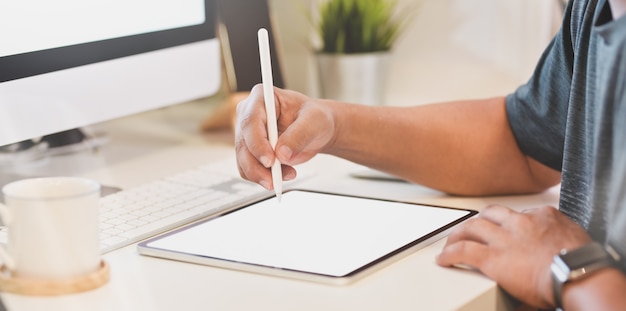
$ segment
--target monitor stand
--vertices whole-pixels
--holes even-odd
[[[95,150],[106,142],[106,137],[102,135],[98,135],[89,132],[87,128],[77,128],[43,136],[39,140],[41,143],[46,144],[47,152],[48,156],[86,151]]]
[[[99,147],[106,143],[106,136],[92,134],[86,129],[80,129],[76,128],[48,135],[38,138],[27,140],[4,146],[0,146],[0,188],[7,183],[20,179],[58,175],[73,175],[71,170],[58,169],[54,163],[54,156],[74,156],[78,159],[87,159],[94,156],[89,153],[95,153]],[[102,185],[102,196],[119,191],[119,188]],[[0,191],[0,200],[2,200],[2,194]]]
[[[79,152],[81,151],[95,149],[104,143],[103,137],[99,137],[95,135],[87,135],[83,129],[76,128],[23,141],[8,145],[0,146],[0,167],[7,166],[11,166],[19,163],[36,161],[50,156],[62,154]]]
[[[41,138],[41,141],[48,143],[48,148],[66,147],[65,146],[78,144],[84,141],[87,137],[84,132],[80,129],[76,128],[77,129],[72,129],[60,132],[54,134],[46,135]]]

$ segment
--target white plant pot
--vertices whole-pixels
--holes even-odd
[[[384,94],[386,78],[389,64],[389,52],[376,52],[374,53],[350,54],[330,54],[320,53],[316,54],[320,84],[320,93],[322,98],[338,100],[348,102],[372,105],[380,105],[384,104]]]

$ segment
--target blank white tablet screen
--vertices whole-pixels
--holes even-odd
[[[280,203],[273,197],[151,242],[146,246],[201,256],[339,277],[344,276],[420,238],[467,215],[470,211],[420,205],[301,191],[290,191],[284,194]]]

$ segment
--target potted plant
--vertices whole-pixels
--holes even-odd
[[[389,62],[389,55],[393,45],[408,21],[411,10],[397,11],[397,0],[323,0],[318,7],[318,18],[314,23],[321,44],[316,54],[320,77],[321,97],[366,104],[381,104],[383,100],[384,83]]]

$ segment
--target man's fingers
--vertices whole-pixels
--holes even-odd
[[[252,91],[250,97],[239,104],[237,108],[238,128],[237,139],[243,143],[240,148],[245,147],[254,158],[266,168],[271,166],[274,160],[274,151],[269,143],[264,106],[261,102],[258,102],[258,98],[262,99],[262,96],[252,96],[260,92],[259,87],[255,86]]]
[[[488,245],[492,238],[499,236],[502,232],[500,226],[486,219],[478,218],[472,218],[453,229],[451,233],[449,234],[447,244],[452,244],[457,242],[466,240]]]
[[[282,165],[282,168],[283,180],[287,181],[295,179],[297,175],[297,173],[294,167],[287,165]]]
[[[486,218],[473,218],[457,226],[449,235],[445,246],[441,254],[438,256],[437,263],[443,266],[467,266],[481,270],[483,269],[486,261],[489,258],[490,246],[496,240],[503,237],[505,233],[499,225]]]
[[[263,166],[250,152],[243,141],[237,141],[235,146],[237,158],[237,163],[239,172],[242,178],[260,184],[265,188],[269,190],[273,189],[271,170]],[[297,174],[295,169],[288,165],[282,165],[283,180],[294,180]]]
[[[238,169],[241,177],[247,180],[257,183],[261,185],[268,190],[272,190],[272,180],[271,173],[270,169],[265,167],[259,163],[255,157],[245,148],[238,148],[237,153],[237,159]]]
[[[490,205],[485,208],[479,213],[478,217],[488,220],[501,226],[505,221],[510,220],[513,215],[518,213],[510,208],[498,205]]]
[[[437,264],[444,266],[467,266],[481,270],[489,256],[489,248],[484,244],[472,241],[465,240],[446,245],[441,253],[437,258]]]

